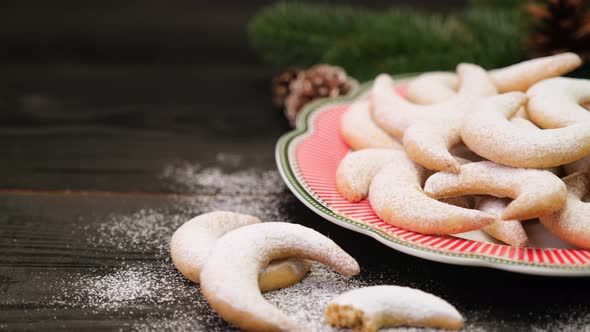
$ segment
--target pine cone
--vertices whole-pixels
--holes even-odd
[[[290,85],[293,80],[295,80],[302,69],[294,66],[288,68],[284,71],[272,78],[272,85],[273,103],[276,107],[281,109],[284,107],[285,101],[290,92]]]
[[[300,110],[308,103],[316,99],[323,98],[332,98],[346,94],[357,87],[358,83],[355,79],[348,77],[345,71],[340,67],[323,64],[319,64],[300,72],[296,79],[291,82],[290,87],[290,93],[285,102],[285,114],[291,126],[294,126],[296,117]]]
[[[538,57],[560,53],[567,51],[574,52],[585,60],[590,60],[590,7],[587,0],[548,0],[541,2],[535,1],[531,2],[525,6],[525,10],[530,14],[533,20],[531,27],[531,32],[525,42],[527,48],[531,57]]]

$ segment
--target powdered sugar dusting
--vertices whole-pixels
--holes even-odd
[[[524,128],[507,120],[526,100],[524,94],[514,92],[508,94],[492,97],[482,100],[477,110],[471,113],[465,118],[461,132],[461,136],[464,142],[468,147],[479,155],[495,162],[515,167],[544,168],[558,166],[575,161],[590,153],[590,122],[584,122],[561,128],[544,130],[535,128]]]
[[[370,321],[379,317],[394,317],[401,322],[419,324],[435,317],[440,321],[444,321],[446,324],[439,327],[453,327],[457,328],[463,326],[463,319],[461,315],[452,305],[440,298],[428,293],[415,289],[407,287],[391,286],[373,286],[356,289],[339,296],[329,303],[339,306],[349,306],[354,308],[363,312],[365,319]]]
[[[372,179],[381,168],[386,164],[394,160],[397,155],[404,152],[392,149],[365,149],[349,153],[339,164],[336,174],[337,189],[341,195],[350,201],[354,202],[359,201],[367,197]]]
[[[590,313],[582,316],[578,316],[574,314],[570,314],[565,316],[558,320],[550,323],[543,326],[533,326],[530,331],[537,332],[549,332],[553,331],[568,332],[590,331]]]
[[[478,194],[489,194],[499,197],[510,197],[515,199],[507,207],[502,216],[506,219],[519,219],[523,220],[535,218],[562,209],[567,195],[567,190],[563,181],[549,171],[533,169],[515,168],[501,165],[487,161],[482,161],[463,165],[459,174],[446,173],[440,172],[429,177],[425,184],[424,191],[436,198]]]
[[[494,220],[493,216],[476,210],[462,208],[438,201],[428,196],[422,191],[421,184],[426,172],[422,167],[413,163],[405,154],[399,154],[394,161],[383,167],[372,180],[369,193],[369,200],[374,211],[383,220],[397,227],[426,234],[454,234],[481,228]],[[416,210],[416,206],[421,207]]]
[[[370,148],[402,148],[401,144],[382,129],[376,125],[371,116],[371,104],[370,100],[361,99],[356,101],[350,105],[349,109],[344,114],[341,123],[341,130],[344,141],[354,150]]]
[[[124,264],[115,269],[100,271],[95,275],[89,276],[75,275],[65,282],[78,291],[66,294],[60,298],[55,298],[53,303],[62,304],[67,306],[74,305],[84,308],[97,309],[103,309],[109,311],[115,311],[136,304],[161,305],[175,302],[188,296],[194,296],[194,292],[186,293],[185,281],[172,269],[167,268],[164,264]],[[180,292],[181,288],[185,292]]]
[[[237,312],[246,312],[250,315],[273,326],[292,326],[295,322],[267,302],[261,297],[258,285],[258,271],[277,254],[286,252],[306,258],[314,258],[331,266],[340,272],[347,275],[356,275],[360,270],[355,260],[328,238],[312,229],[297,224],[285,223],[262,223],[236,229],[218,240],[215,248],[207,259],[207,263],[201,273],[201,288],[214,299],[214,303],[224,303],[223,312],[231,316]]]
[[[150,209],[143,209],[129,215],[113,215],[101,223],[88,225],[84,227],[80,233],[86,234],[87,241],[91,246],[112,248],[122,251],[136,251],[141,253],[152,252],[162,252],[167,251],[168,245],[167,239],[171,236],[170,231],[182,225],[187,219],[187,215],[166,213],[165,211],[161,211]]]
[[[163,179],[170,181],[173,187],[184,190],[197,191],[201,194],[209,192],[215,194],[265,194],[280,193],[283,189],[282,182],[277,171],[273,170],[260,171],[259,169],[251,169],[239,170],[231,173],[219,167],[205,167],[197,163],[180,162],[168,166],[163,170],[162,175]],[[238,165],[241,160],[229,155],[218,155],[218,158],[231,165]]]
[[[483,228],[484,231],[493,237],[497,239],[513,246],[521,247],[526,245],[528,241],[528,237],[522,225],[522,222],[518,220],[501,220],[501,217],[509,202],[505,199],[493,197],[483,197],[477,204],[477,209],[484,212],[489,213],[497,217],[499,219],[492,224]]]

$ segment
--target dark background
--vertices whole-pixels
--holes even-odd
[[[193,301],[189,296],[170,308],[142,301],[116,312],[85,305],[51,301],[57,297],[78,292],[75,285],[66,282],[71,275],[94,278],[126,265],[157,266],[164,261],[167,270],[174,272],[162,250],[134,250],[107,243],[96,247],[81,230],[85,230],[96,240],[100,234],[95,227],[115,214],[131,215],[142,209],[156,209],[171,217],[181,215],[173,201],[178,196],[198,199],[216,194],[206,190],[173,186],[160,176],[163,168],[176,160],[212,166],[219,162],[219,151],[240,158],[239,167],[264,171],[274,170],[274,143],[289,128],[281,113],[270,106],[270,78],[278,69],[263,65],[248,46],[244,25],[257,9],[271,1],[32,1],[2,2],[0,10],[0,329],[96,329],[105,330],[128,329],[155,312],[168,320]],[[281,197],[283,218],[308,225],[331,237],[358,260],[367,275],[380,275],[380,282],[414,286],[443,296],[465,313],[471,330],[531,330],[532,326],[576,330],[588,328],[590,286],[585,278],[572,279],[535,277],[487,269],[445,265],[407,256],[389,249],[375,241],[326,222],[306,209],[279,183],[276,190],[243,196]],[[402,3],[428,10],[450,11],[463,5],[466,1],[358,1],[347,1],[376,8]],[[227,329],[220,319],[194,324],[194,330]],[[200,315],[210,314],[202,300],[189,309]],[[181,287],[194,287],[181,281]]]

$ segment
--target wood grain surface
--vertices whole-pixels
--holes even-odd
[[[586,278],[552,278],[528,276],[482,268],[445,265],[401,254],[369,238],[338,227],[313,214],[291,194],[277,176],[274,160],[274,143],[289,128],[281,113],[270,106],[269,78],[276,70],[260,63],[248,47],[243,28],[248,18],[266,1],[178,1],[172,5],[163,1],[93,1],[84,7],[75,1],[25,1],[1,5],[0,54],[0,265],[0,330],[172,330],[223,331],[233,329],[210,311],[197,286],[183,279],[170,262],[166,244],[175,228],[190,217],[216,207],[259,212],[269,219],[301,223],[329,236],[359,261],[363,271],[357,279],[366,284],[394,284],[415,287],[443,296],[465,314],[470,331],[588,330],[590,325],[590,284]],[[416,1],[417,5],[435,9],[454,8],[463,2]],[[127,290],[116,287],[121,280],[137,282]],[[204,178],[191,183],[198,174]],[[371,5],[383,6],[386,0]]]

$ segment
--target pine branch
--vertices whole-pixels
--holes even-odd
[[[292,3],[279,3],[265,8],[250,21],[248,28],[251,44],[267,62],[280,67],[292,65],[308,66],[318,63],[328,63],[344,67],[352,76],[363,80],[372,78],[380,72],[399,73],[438,70],[452,70],[458,62],[475,62],[487,67],[499,67],[519,61],[524,57],[520,43],[522,33],[516,16],[505,10],[473,10],[450,16],[421,13],[410,9],[397,8],[379,12],[345,6]]]

